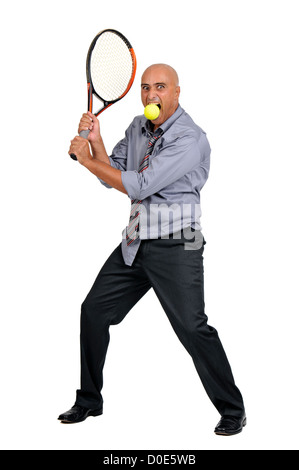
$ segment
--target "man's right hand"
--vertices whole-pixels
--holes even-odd
[[[91,145],[98,142],[101,138],[99,121],[95,115],[88,111],[88,112],[83,114],[79,123],[78,131],[79,135],[82,130],[87,130],[87,128],[90,132],[88,136],[88,140],[91,144]]]
[[[100,130],[100,126],[98,118],[90,112],[87,112],[82,115],[79,125],[78,129],[79,135],[82,130],[89,130],[90,132],[87,138],[90,144],[93,158],[109,165],[111,165],[110,161],[105,148],[101,135]]]

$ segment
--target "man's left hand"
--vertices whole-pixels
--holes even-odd
[[[70,148],[68,153],[71,154],[75,154],[80,164],[84,165],[89,161],[93,159],[93,158],[90,152],[88,140],[82,137],[78,136],[76,136],[71,142]]]

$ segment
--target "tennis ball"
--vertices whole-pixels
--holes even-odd
[[[145,117],[150,120],[154,120],[157,119],[160,113],[160,109],[159,108],[156,104],[152,103],[150,104],[149,104],[145,107],[144,112]]]

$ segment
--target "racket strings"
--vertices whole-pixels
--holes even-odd
[[[106,101],[113,101],[119,98],[125,92],[132,77],[133,71],[133,66],[132,57],[129,48],[121,38],[114,33],[106,32],[99,37],[92,52],[90,67],[92,81],[94,89],[101,98]]]

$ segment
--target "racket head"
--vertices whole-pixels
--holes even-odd
[[[130,89],[135,79],[137,65],[136,56],[133,47],[125,36],[121,33],[113,29],[105,29],[96,35],[91,44],[87,55],[86,66],[86,71],[88,91],[88,110],[97,116],[111,105],[118,101],[126,95]],[[96,112],[93,112],[93,95],[103,102],[103,107]]]

